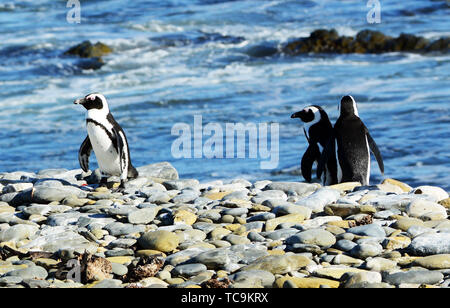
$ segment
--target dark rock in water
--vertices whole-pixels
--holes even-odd
[[[112,52],[112,48],[100,42],[93,44],[89,41],[85,41],[72,47],[63,54],[66,55],[79,56],[77,57],[83,58],[76,62],[76,64],[79,68],[84,69],[93,69],[95,70],[101,68],[105,64],[102,58],[102,56],[106,55]]]
[[[339,54],[354,53],[372,53],[395,52],[418,52],[422,53],[427,52],[448,52],[450,49],[450,38],[442,38],[432,42],[423,37],[402,33],[399,37],[395,38],[386,35],[378,31],[368,30],[360,31],[355,37],[343,36],[339,36],[336,30],[319,29],[312,32],[309,37],[301,38],[293,41],[285,45],[281,51],[289,55],[297,55],[307,53],[335,53]]]
[[[112,52],[112,49],[108,46],[100,42],[97,42],[97,43],[93,45],[90,41],[85,41],[73,47],[72,47],[63,54],[68,55],[73,55],[78,56],[82,58],[98,58],[103,56]]]
[[[252,46],[247,49],[246,49],[245,53],[250,56],[258,58],[263,57],[269,57],[274,55],[278,53],[278,49],[277,46],[269,43],[262,43],[264,44]]]

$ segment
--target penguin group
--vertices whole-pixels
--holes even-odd
[[[303,127],[304,133],[308,142],[308,147],[301,160],[301,171],[303,176],[307,182],[311,182],[313,164],[317,163],[316,175],[323,185],[331,185],[346,182],[358,182],[362,185],[370,185],[370,175],[371,165],[370,152],[374,154],[382,174],[384,174],[384,165],[382,157],[377,145],[359,116],[356,101],[352,96],[348,95],[341,98],[339,106],[339,116],[333,127],[326,112],[319,106],[315,105],[307,106],[302,110],[291,115],[291,118],[298,118],[304,123]]]
[[[370,151],[374,154],[382,174],[384,173],[383,159],[377,146],[366,127],[360,118],[355,100],[352,96],[347,95],[342,98],[339,107],[339,116],[334,126],[331,123],[327,114],[323,108],[317,105],[307,106],[302,110],[291,115],[291,118],[298,118],[304,123],[303,128],[308,143],[308,147],[301,160],[301,172],[307,182],[312,182],[312,169],[315,162],[317,164],[316,175],[324,185],[331,185],[343,182],[359,182],[363,185],[369,185],[370,173]],[[101,93],[91,93],[82,98],[75,100],[73,104],[82,105],[87,111],[86,122],[87,136],[81,144],[78,154],[78,160],[83,171],[89,172],[89,158],[92,151],[94,151],[102,177],[99,185],[106,186],[108,176],[120,176],[120,185],[117,190],[124,189],[124,185],[127,180],[138,177],[138,172],[132,164],[128,142],[124,131],[111,114],[106,98]]]

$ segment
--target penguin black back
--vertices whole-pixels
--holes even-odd
[[[334,130],[336,142],[337,177],[339,182],[345,182],[356,181],[364,185],[369,185],[370,173],[370,150],[374,153],[382,174],[384,171],[384,167],[381,155],[376,144],[370,135],[368,130],[359,117],[359,115],[355,100],[350,95],[342,97],[339,107],[340,115],[334,126]]]

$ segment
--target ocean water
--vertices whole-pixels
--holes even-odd
[[[182,178],[196,178],[202,181],[220,179],[229,181],[235,178],[304,181],[298,170],[301,158],[307,146],[300,121],[289,118],[291,114],[310,104],[322,105],[333,123],[338,115],[337,105],[343,95],[350,94],[357,100],[360,115],[377,143],[384,158],[385,177],[396,178],[413,186],[434,184],[450,191],[450,54],[427,55],[404,53],[390,53],[375,55],[310,55],[290,57],[279,54],[264,56],[264,50],[278,47],[295,38],[302,37],[319,28],[336,29],[340,35],[354,35],[362,29],[378,30],[395,37],[403,32],[423,36],[432,39],[450,35],[450,7],[447,1],[411,0],[407,1],[381,0],[381,23],[371,24],[367,23],[368,1],[341,1],[309,0],[299,1],[243,0],[239,1],[189,0],[150,1],[139,0],[81,1],[81,24],[67,22],[67,1],[37,0],[1,1],[0,5],[0,172],[35,171],[47,168],[79,168],[77,157],[78,149],[86,134],[83,109],[72,104],[73,100],[92,92],[102,92],[108,99],[111,111],[127,133],[134,165],[138,166],[167,160],[176,167]],[[178,136],[171,134],[175,123],[184,123],[193,129],[195,115],[202,117],[203,127],[214,122],[225,130],[226,123],[279,125],[279,146],[271,152],[278,162],[274,169],[261,169],[262,156],[221,158],[176,158],[171,148]],[[100,41],[111,46],[115,52],[103,58],[106,64],[99,70],[81,70],[72,57],[61,56],[64,51],[85,40]],[[380,182],[383,178],[372,156],[372,183]],[[275,141],[270,134],[268,142],[273,146]],[[94,158],[91,168],[97,167]]]

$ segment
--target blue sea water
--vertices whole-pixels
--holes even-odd
[[[381,0],[381,23],[369,24],[365,18],[370,9],[365,0],[327,1],[238,0],[234,1],[196,0],[143,1],[101,0],[81,1],[81,23],[70,24],[66,18],[68,12],[67,1],[38,0],[10,1],[0,0],[0,172],[23,170],[35,172],[47,168],[78,169],[77,151],[85,136],[84,111],[72,101],[91,92],[102,92],[108,99],[112,113],[126,131],[131,147],[131,156],[136,166],[162,161],[170,161],[184,178],[195,178],[205,181],[217,179],[230,180],[236,178],[303,181],[298,171],[301,157],[307,146],[300,122],[290,118],[290,114],[314,103],[324,107],[333,123],[337,117],[337,105],[342,95],[351,94],[357,99],[360,115],[376,141],[384,158],[386,177],[399,179],[413,186],[436,185],[450,191],[450,54],[427,55],[404,53],[391,53],[372,55],[311,55],[290,57],[278,54],[264,57],[264,51],[276,48],[295,38],[309,36],[310,32],[318,28],[335,29],[342,35],[354,35],[362,29],[378,30],[393,37],[405,32],[433,39],[450,35],[450,7],[447,1],[410,0],[406,1]],[[170,133],[175,123],[185,123],[193,127],[195,115],[201,115],[203,124],[218,123],[225,129],[226,123],[279,124],[279,147],[277,168],[270,170],[261,169],[262,158],[175,158],[170,148],[177,137]],[[115,51],[104,58],[106,64],[99,70],[81,70],[72,57],[61,56],[64,51],[85,40],[101,41],[111,46]],[[379,182],[383,177],[372,159],[372,183]]]

